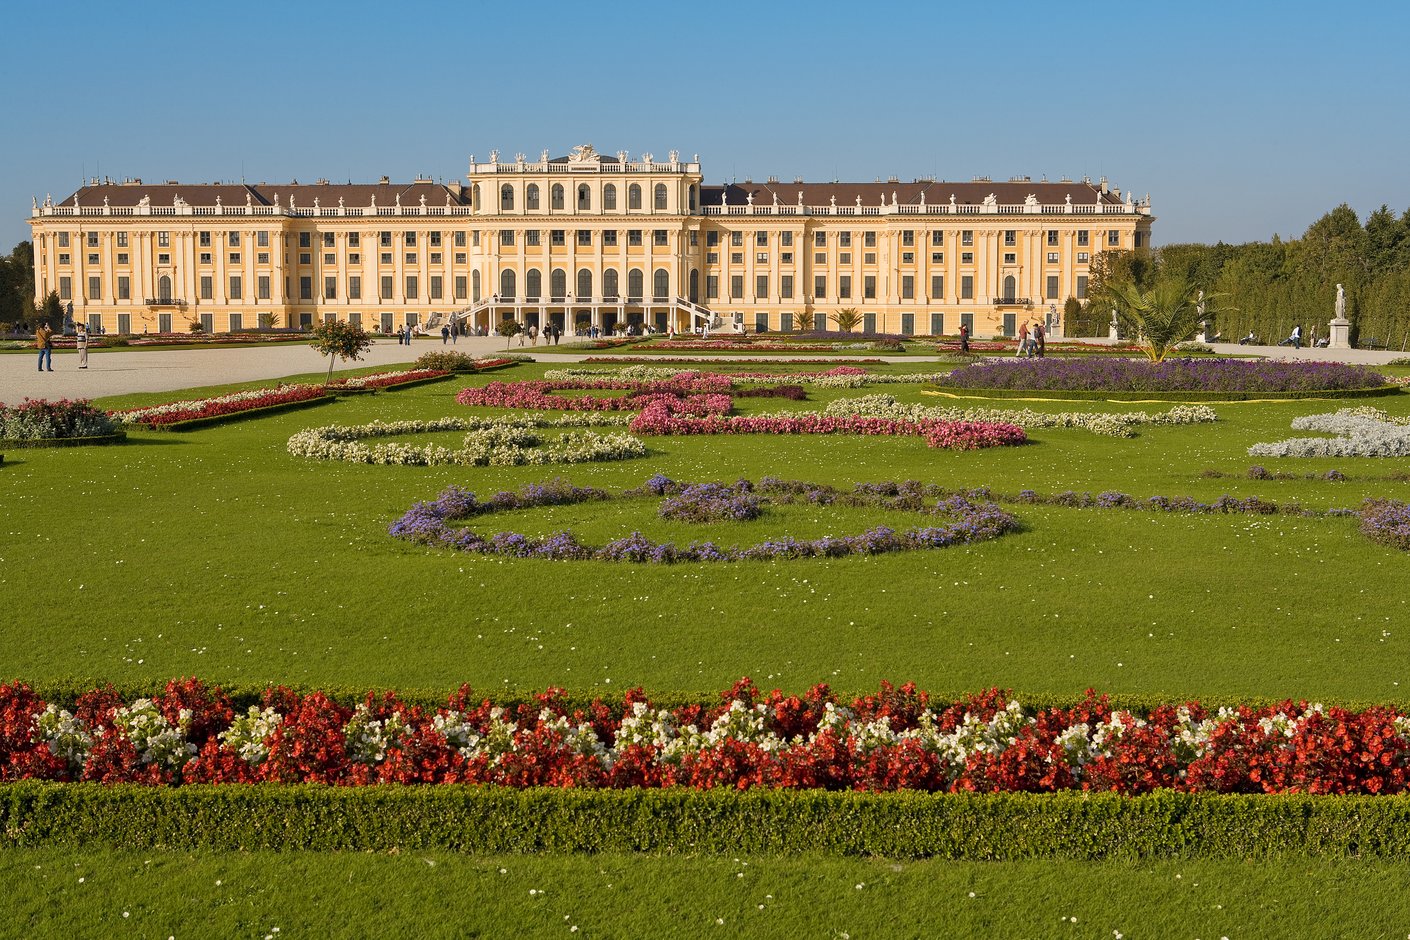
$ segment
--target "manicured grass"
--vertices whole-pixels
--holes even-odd
[[[6,895],[6,926],[17,936],[467,937],[472,936],[651,938],[685,937],[1053,937],[1057,938],[1400,937],[1410,919],[1410,897],[1402,889],[1410,864],[1349,861],[1094,863],[953,863],[812,857],[460,856],[420,851],[390,854],[10,849],[0,853],[0,890]]]
[[[0,626],[0,655],[7,676],[39,681],[71,675],[128,681],[196,674],[211,680],[451,689],[464,682],[486,689],[564,687],[587,692],[633,686],[713,695],[743,674],[798,692],[823,680],[848,693],[874,689],[880,680],[913,680],[941,694],[990,687],[1074,695],[1089,686],[1147,696],[1309,696],[1334,700],[1400,699],[1410,653],[1402,634],[1401,556],[1362,538],[1348,519],[1159,516],[1134,512],[1015,507],[1025,531],[979,546],[869,558],[663,567],[485,559],[390,540],[385,527],[415,502],[454,482],[483,493],[559,475],[578,483],[625,489],[659,471],[679,480],[726,480],[770,474],[836,484],[912,478],[954,486],[988,485],[1001,492],[1118,489],[1137,495],[1257,495],[1324,508],[1357,506],[1365,495],[1407,496],[1410,485],[1385,479],[1395,461],[1288,460],[1274,469],[1343,470],[1348,483],[1201,478],[1203,467],[1243,475],[1248,444],[1290,435],[1289,420],[1335,402],[1221,405],[1218,425],[1142,429],[1140,438],[1124,441],[1075,430],[1034,431],[1030,446],[962,453],[933,450],[917,439],[801,437],[649,438],[650,459],[559,468],[372,467],[296,459],[283,450],[288,435],[308,425],[469,414],[452,400],[459,387],[489,378],[460,377],[390,396],[355,396],[317,410],[172,436],[136,431],[124,446],[18,454],[0,482],[10,511],[0,547],[9,614]],[[646,504],[592,509],[593,535],[658,525]],[[873,390],[811,390],[807,403],[739,399],[745,411],[822,407],[828,399]],[[520,514],[529,527],[562,525],[546,510]],[[864,515],[838,512],[837,531],[865,528]],[[798,528],[798,536],[832,528],[830,516]],[[503,377],[540,376],[545,366],[528,364]],[[899,399],[920,400],[911,386],[887,386]],[[1089,403],[1082,410],[1147,407]],[[1069,411],[1072,403],[1031,405]]]

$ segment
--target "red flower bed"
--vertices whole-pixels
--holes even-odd
[[[686,373],[667,380],[650,382],[612,379],[561,381],[533,380],[513,382],[489,382],[485,386],[464,389],[457,396],[457,402],[463,405],[539,410],[600,411],[637,411],[650,402],[668,398],[692,402],[686,408],[687,413],[724,413],[730,409],[730,380],[727,376]],[[564,397],[553,392],[582,390],[625,390],[633,394],[625,397]]]
[[[305,333],[227,333],[223,334],[189,333],[158,333],[126,337],[126,343],[131,346],[192,345],[219,345],[276,342],[305,341],[311,338],[311,334]]]
[[[331,382],[330,388],[358,388],[367,389],[384,388],[436,378],[452,374],[446,370],[428,369],[417,369],[397,372],[374,374]]]
[[[464,687],[437,708],[404,703],[393,693],[369,694],[354,708],[317,693],[268,688],[257,705],[239,709],[222,690],[191,679],[170,682],[154,697],[126,703],[109,688],[85,692],[68,711],[46,703],[24,684],[0,685],[0,780],[74,780],[161,785],[188,783],[481,783],[507,786],[773,788],[1011,792],[1082,790],[1137,794],[1157,789],[1235,793],[1397,794],[1407,792],[1410,717],[1380,706],[1359,711],[1287,701],[1271,706],[1209,710],[1197,703],[1158,706],[1143,714],[1119,709],[1091,691],[1075,706],[1026,711],[997,689],[953,703],[936,701],[910,684],[843,701],[823,684],[800,696],[761,692],[745,678],[716,701],[659,710],[637,689],[616,700],[571,705],[562,689],[551,688],[528,702],[500,706]]]
[[[259,389],[203,400],[174,402],[169,404],[112,412],[114,416],[129,424],[142,424],[151,427],[162,427],[189,421],[227,415],[325,397],[327,392],[323,386],[307,385],[289,385],[271,389]]]

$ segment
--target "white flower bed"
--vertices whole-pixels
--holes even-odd
[[[436,465],[502,466],[622,460],[645,456],[648,450],[640,439],[627,434],[600,434],[589,431],[576,431],[548,440],[535,433],[535,429],[624,425],[631,419],[629,415],[582,412],[553,418],[510,416],[487,418],[446,418],[429,421],[376,422],[358,426],[331,426],[302,430],[288,439],[288,453],[307,458],[379,465],[431,466]],[[458,450],[434,444],[418,445],[399,443],[367,444],[362,441],[376,437],[462,430],[469,431]]]
[[[884,393],[836,400],[826,405],[825,414],[839,416],[852,415],[910,421],[934,420],[976,422],[1001,422],[1015,424],[1025,428],[1082,428],[1101,435],[1128,438],[1136,436],[1135,427],[1139,425],[1180,425],[1215,422],[1218,418],[1213,409],[1202,405],[1178,405],[1166,411],[1154,413],[1141,412],[1113,413],[1091,412],[1041,412],[1026,408],[1014,409],[976,408],[953,406],[930,406],[898,402],[893,396]]]
[[[289,390],[303,387],[299,385],[281,385],[273,389],[265,388],[242,391],[206,399],[181,401],[114,414],[113,416],[126,424],[140,424],[168,414],[201,410],[216,405],[245,402],[278,395]]]
[[[1323,432],[1337,436],[1312,438],[1293,438],[1275,442],[1255,444],[1248,449],[1249,455],[1264,457],[1399,457],[1410,456],[1410,425],[1403,420],[1392,419],[1385,411],[1368,406],[1341,409],[1333,413],[1304,416],[1293,419],[1292,429]]]

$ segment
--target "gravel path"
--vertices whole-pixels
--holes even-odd
[[[88,370],[78,370],[76,352],[60,350],[53,355],[54,372],[36,372],[37,353],[0,355],[0,402],[16,404],[24,398],[94,398],[138,392],[170,391],[205,386],[270,379],[327,369],[327,361],[305,344],[268,347],[220,348],[181,350],[142,349],[91,352]],[[1397,351],[1303,349],[1299,351],[1277,346],[1242,346],[1225,342],[1214,347],[1219,353],[1261,355],[1274,358],[1380,364],[1406,355]],[[439,339],[418,339],[410,350],[390,339],[377,341],[356,367],[406,365],[423,352],[443,348]],[[586,352],[553,352],[551,347],[515,346],[509,351],[530,354],[543,361],[573,362],[592,356],[613,356],[613,350]],[[504,351],[503,340],[497,337],[461,337],[458,343],[444,348],[481,356]],[[746,357],[769,363],[789,357],[774,356]],[[927,357],[898,357],[903,362],[935,361]],[[654,357],[640,356],[642,363],[650,364]],[[700,357],[704,364],[717,357]]]

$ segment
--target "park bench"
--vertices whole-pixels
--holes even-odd
[[[1359,348],[1373,350],[1384,350],[1388,348],[1385,342],[1375,337],[1363,338],[1359,339],[1357,344]]]

